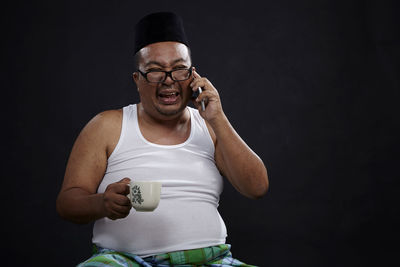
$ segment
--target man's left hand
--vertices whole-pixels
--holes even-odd
[[[207,78],[201,76],[193,69],[193,74],[194,78],[190,85],[193,91],[197,91],[200,86],[202,88],[202,92],[194,101],[195,106],[199,111],[201,115],[208,123],[213,124],[213,122],[224,116],[221,103],[219,94],[217,90]],[[203,111],[201,107],[201,102],[203,99],[205,103],[205,110]]]

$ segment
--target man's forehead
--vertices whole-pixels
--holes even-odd
[[[188,63],[190,64],[190,59],[189,50],[187,46],[181,43],[175,42],[159,42],[148,45],[140,50],[141,62],[143,64],[159,63],[159,65],[167,65],[174,64],[179,62]]]

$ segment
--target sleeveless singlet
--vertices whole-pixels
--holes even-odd
[[[214,161],[214,145],[204,120],[197,110],[189,107],[191,128],[189,138],[183,143],[176,145],[160,145],[152,143],[146,140],[141,133],[138,122],[136,105],[130,105],[123,108],[122,129],[118,143],[108,160],[107,170],[98,189],[98,193],[104,192],[107,186],[128,176],[131,180],[156,180],[162,182],[161,196],[159,206],[152,212],[137,212],[132,208],[129,215],[125,218],[114,220],[103,218],[96,221],[93,230],[93,243],[101,247],[132,253],[141,256],[147,256],[174,251],[206,247],[225,243],[226,235],[226,227],[217,209],[221,192],[223,188],[223,181]]]

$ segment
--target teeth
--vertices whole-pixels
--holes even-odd
[[[170,96],[175,95],[176,96],[179,94],[177,92],[173,92],[171,93],[162,93],[159,95],[164,96]]]

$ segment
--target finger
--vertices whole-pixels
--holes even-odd
[[[114,204],[111,209],[112,214],[113,213],[117,213],[121,215],[125,215],[125,216],[130,212],[131,208],[131,206],[122,206]]]
[[[213,99],[213,98],[217,97],[217,96],[214,91],[206,90],[205,90],[196,98],[195,102],[200,103],[203,99],[206,103],[209,99]]]
[[[127,177],[124,178],[117,182],[118,183],[126,183],[124,184],[130,183],[131,179]]]
[[[120,193],[125,196],[129,194],[130,192],[130,184],[125,184],[125,186],[123,190],[124,191]]]
[[[196,89],[193,91],[196,91],[198,87],[203,87],[201,86],[191,86],[195,84],[193,83],[196,82],[203,80],[201,76],[199,75],[195,69],[194,67],[193,69],[193,73],[192,71],[193,75],[194,79],[193,79],[191,84],[189,85],[194,89]]]
[[[193,99],[193,103],[195,107],[195,108],[199,110],[199,108],[201,108],[200,104],[197,102],[197,98],[195,99]]]
[[[128,197],[121,195],[116,195],[113,201],[116,204],[120,206],[131,206],[131,203]]]
[[[204,78],[195,79],[190,85],[192,88],[197,90],[198,86],[199,87],[203,89],[203,91],[208,90],[216,90],[209,80],[208,79],[203,77]]]
[[[129,214],[129,212],[125,213],[127,212],[122,213],[115,211],[111,211],[109,216],[107,217],[111,219],[111,220],[115,220],[127,217]]]
[[[191,83],[190,85],[194,91],[197,91],[199,87],[205,88],[207,85],[207,80],[204,78],[200,78],[198,79],[194,79]]]
[[[199,87],[193,87],[192,90],[194,92],[198,91]],[[194,98],[196,98],[195,96]],[[191,85],[190,84],[190,86],[191,86]]]
[[[129,188],[129,184],[124,183],[120,183],[119,182],[112,184],[110,187],[110,191],[115,193],[118,194],[125,195],[129,194],[130,190]]]
[[[200,95],[196,98],[195,103],[198,103],[196,104],[201,105],[201,103],[204,99],[204,103],[207,104],[208,99],[209,98],[204,95]]]
[[[196,70],[193,70],[193,74],[194,78],[201,78],[201,77],[197,72]]]
[[[126,194],[125,195],[129,193],[130,189],[130,185],[131,179],[127,177],[126,177],[122,179],[118,182],[117,183],[125,184],[127,187],[127,191],[126,191],[120,193]]]

